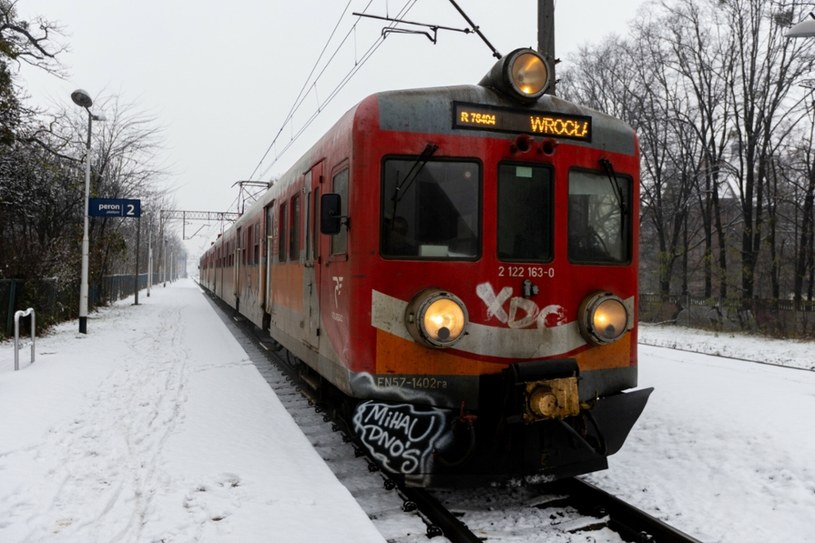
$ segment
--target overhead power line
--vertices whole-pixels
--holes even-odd
[[[349,0],[308,76],[284,121],[248,179],[253,179],[278,143],[286,127],[291,125],[294,116],[302,106],[313,89],[316,96],[316,85],[327,69],[335,60],[337,55],[350,38],[355,35],[358,21],[354,23],[337,46],[318,74],[314,76],[350,5],[351,1]],[[355,52],[355,63],[345,74],[337,85],[330,92],[324,100],[318,100],[317,109],[309,116],[298,130],[292,133],[291,137],[276,154],[272,160],[260,174],[261,179],[265,178],[271,169],[302,133],[306,130],[322,111],[337,95],[382,44],[385,34],[383,33],[365,50],[361,58],[357,58]],[[404,17],[412,8],[418,0],[407,0],[399,12],[396,18]],[[364,8],[363,13],[368,10],[374,0],[370,0]],[[399,22],[391,22],[389,26],[393,27]]]

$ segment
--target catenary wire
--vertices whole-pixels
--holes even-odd
[[[309,85],[312,77],[335,34],[347,12],[353,0],[349,0],[343,10],[312,68],[282,124],[273,141],[268,147],[257,165],[248,179],[252,179],[259,168],[266,158],[273,147],[276,141],[299,107],[302,102],[304,92]]]
[[[342,15],[313,68],[286,118],[249,178],[252,180],[277,144],[280,137],[286,125],[290,124],[294,115],[301,107],[310,93],[304,92],[307,88],[316,90],[316,85],[343,46],[355,31],[357,23],[355,22],[315,78],[311,79],[337,29],[349,6],[347,5]],[[364,53],[362,59],[356,61],[354,65],[322,102],[318,102],[317,110],[308,118],[300,129],[293,133],[290,139],[260,175],[263,179],[283,154],[310,125],[322,111],[338,94],[381,45],[384,40],[385,33],[381,33]],[[397,17],[402,17],[410,11],[418,0],[409,0],[401,9]],[[363,10],[364,13],[374,1],[370,0]],[[399,23],[393,22],[387,27],[391,28]]]

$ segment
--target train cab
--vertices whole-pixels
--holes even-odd
[[[347,113],[261,200],[235,228],[256,223],[261,231],[261,257],[245,273],[257,278],[255,294],[245,288],[240,308],[320,380],[347,396],[358,441],[391,474],[421,486],[523,475],[557,478],[600,469],[621,446],[644,407],[651,389],[634,390],[637,384],[637,301],[639,150],[636,133],[621,120],[544,93],[550,79],[545,59],[530,49],[518,49],[498,62],[479,84],[383,92],[369,96]]]

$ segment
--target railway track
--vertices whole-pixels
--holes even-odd
[[[578,507],[589,508],[600,508],[609,515],[609,527],[622,535],[628,541],[670,543],[702,543],[696,539],[686,534],[593,485],[580,479],[572,479],[564,482],[565,489],[575,501]]]
[[[698,540],[580,479],[568,479],[554,483],[493,489],[486,496],[483,489],[471,491],[434,491],[440,506],[465,524],[474,538],[451,539],[455,541],[472,541],[531,542],[558,541],[605,542],[622,541],[638,543],[699,543]]]
[[[547,484],[518,483],[504,486],[462,490],[429,490],[401,487],[378,470],[377,466],[363,454],[334,408],[319,403],[308,393],[309,385],[301,382],[289,359],[267,338],[259,337],[257,329],[220,301],[211,300],[221,311],[222,318],[298,425],[338,478],[357,500],[389,543],[411,543],[430,540],[458,543],[499,541],[532,543],[548,541],[571,542],[699,543],[697,540],[590,484],[576,478]]]

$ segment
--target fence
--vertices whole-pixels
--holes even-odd
[[[14,314],[18,310],[33,306],[37,313],[37,325],[42,329],[56,323],[78,317],[79,285],[73,282],[61,282],[54,278],[21,280],[17,279],[0,279],[0,314],[3,318],[0,322],[0,339],[13,336],[14,330]],[[134,294],[134,274],[104,276],[101,282],[95,282],[89,285],[89,309],[109,302],[118,300]],[[138,276],[139,290],[147,288],[147,273]],[[153,276],[153,285],[160,284],[160,276],[157,271]],[[31,332],[26,328],[25,333]]]
[[[665,297],[657,294],[641,293],[639,301],[639,318],[641,322],[661,323],[669,322],[689,327],[729,331],[747,331],[785,337],[815,337],[815,301],[803,301],[797,304],[791,300],[769,300],[755,299],[745,303],[739,300],[700,299],[687,296],[673,295]]]

